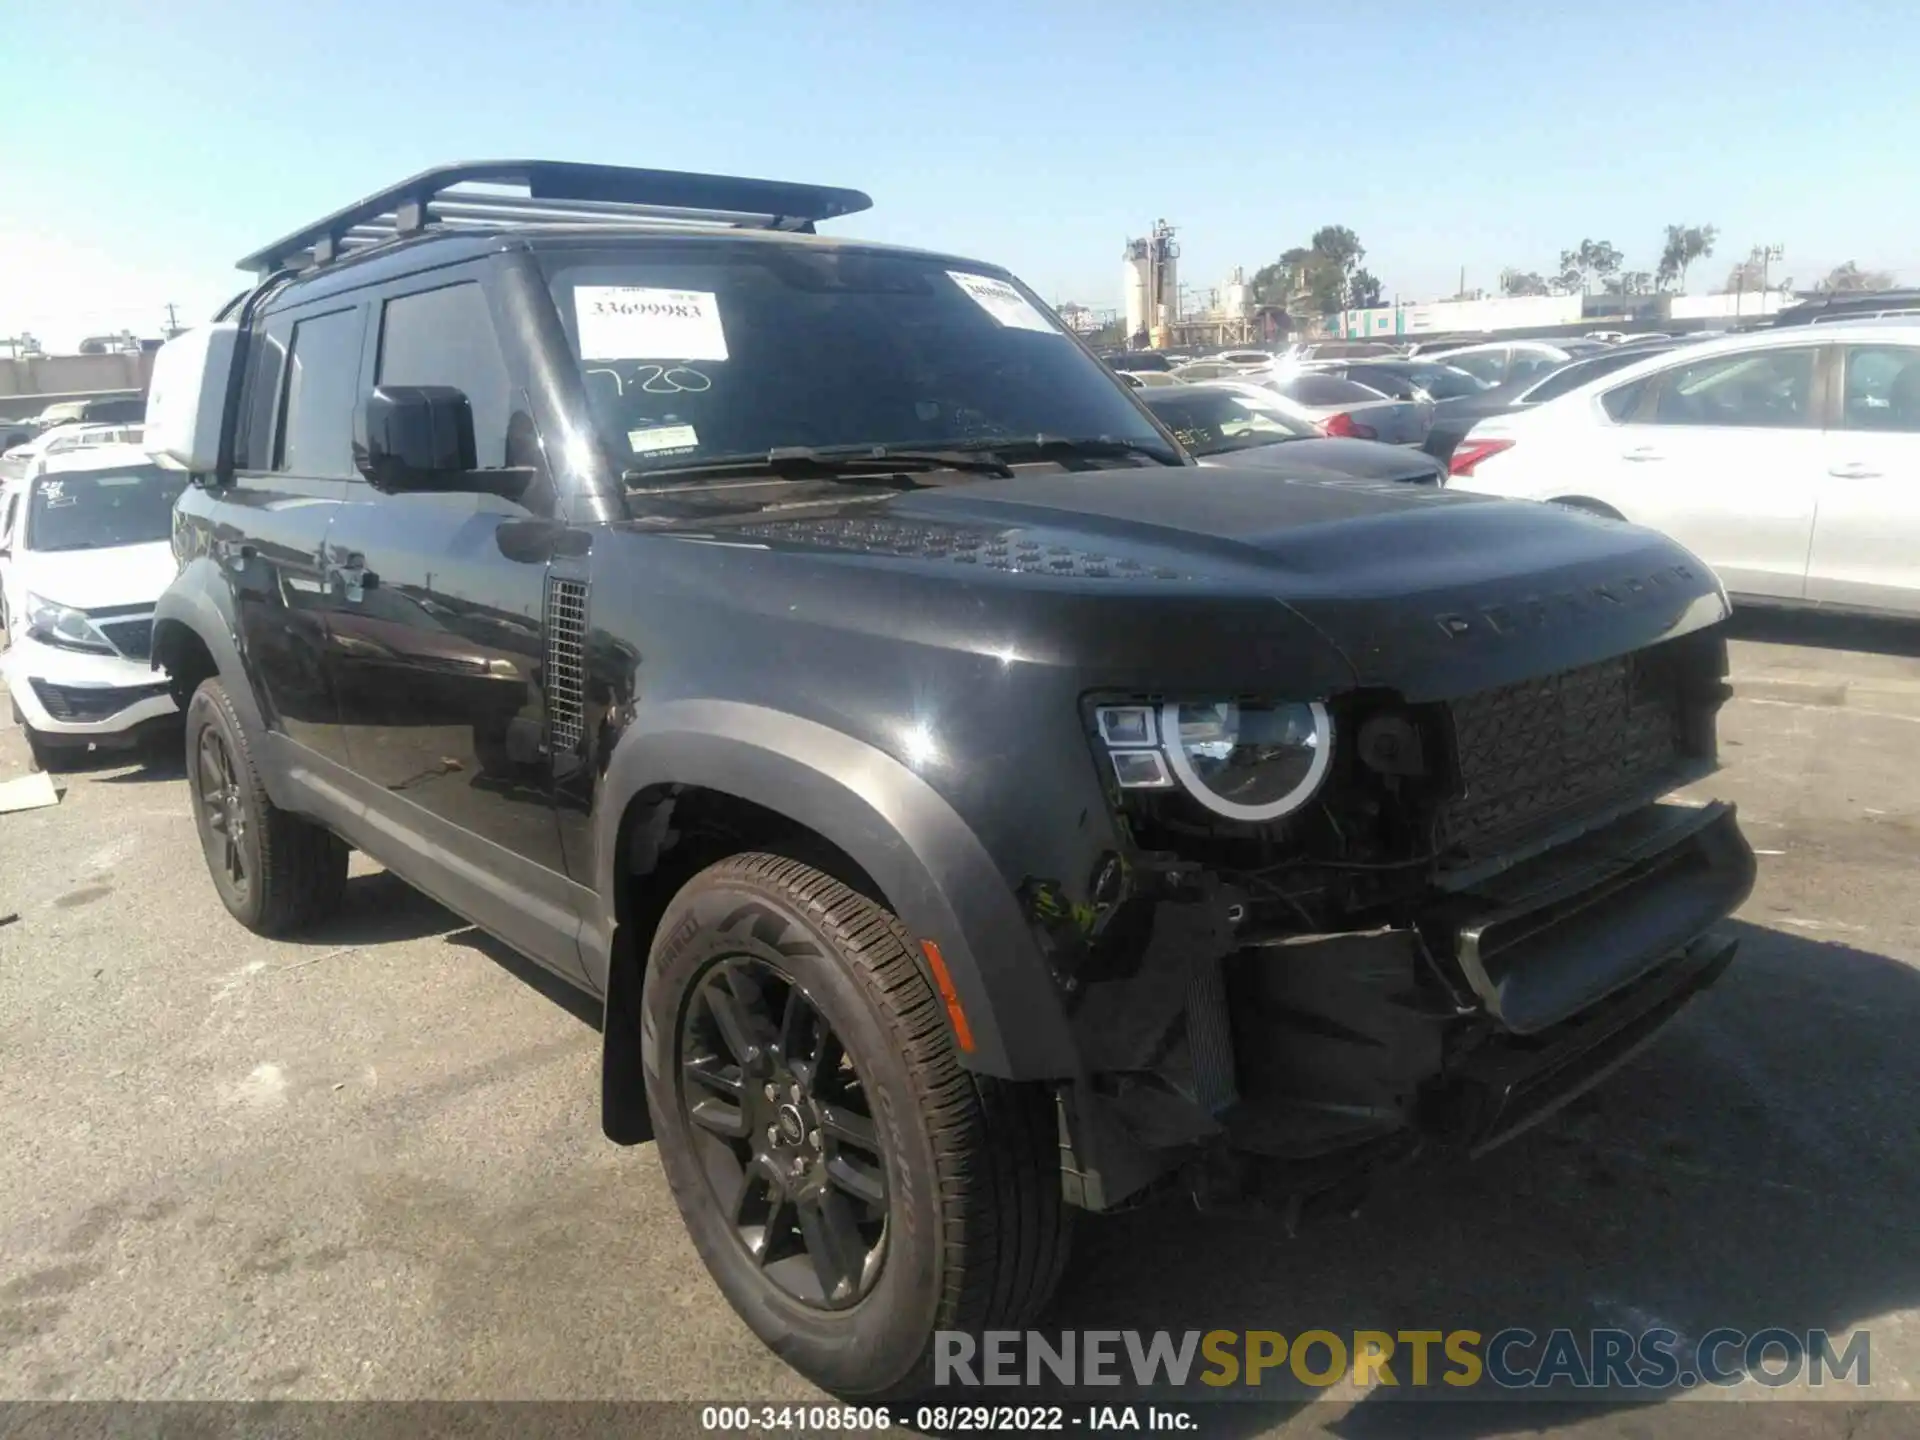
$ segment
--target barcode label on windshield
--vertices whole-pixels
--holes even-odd
[[[633,286],[578,286],[573,292],[582,360],[727,360],[728,350],[717,298],[714,293]]]
[[[1019,291],[1006,281],[969,272],[947,271],[956,285],[1002,326],[1055,334],[1060,333]]]

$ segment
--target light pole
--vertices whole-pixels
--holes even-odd
[[[1785,257],[1783,244],[1776,243],[1762,247],[1756,247],[1755,254],[1761,263],[1762,275],[1762,296],[1763,314],[1765,306],[1765,297],[1770,288],[1770,264]]]

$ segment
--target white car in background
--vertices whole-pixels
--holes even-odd
[[[1883,613],[1920,614],[1920,321],[1890,320],[1773,329],[1695,344],[1636,363],[1536,407],[1486,420],[1471,429],[1453,453],[1449,487],[1492,495],[1560,502],[1661,529],[1710,564],[1736,598],[1766,603],[1823,605]]]
[[[23,726],[37,764],[54,769],[64,753],[131,746],[172,716],[176,709],[166,679],[149,668],[154,603],[177,572],[171,544],[172,506],[187,483],[185,472],[161,467],[137,445],[103,445],[52,455],[0,507],[0,590],[4,591],[9,647],[0,664],[16,722]]]
[[[1608,348],[1605,343],[1590,339],[1564,339],[1550,342],[1525,340],[1477,343],[1461,346],[1422,348],[1418,357],[1423,361],[1436,361],[1465,371],[1491,387],[1547,374],[1574,359],[1602,352]]]
[[[141,423],[86,424],[67,423],[44,430],[30,440],[7,451],[0,459],[0,485],[12,485],[34,473],[38,465],[51,456],[105,444],[137,444],[142,440],[144,427]]]

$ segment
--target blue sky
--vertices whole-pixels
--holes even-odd
[[[1048,298],[1117,305],[1122,243],[1163,216],[1179,226],[1185,282],[1216,285],[1236,263],[1250,271],[1329,222],[1355,229],[1389,294],[1415,300],[1494,282],[1503,264],[1544,271],[1582,237],[1609,240],[1650,270],[1666,222],[1715,223],[1723,236],[1717,254],[1690,277],[1698,290],[1757,242],[1786,246],[1776,273],[1809,281],[1847,258],[1920,284],[1920,194],[1909,149],[1920,122],[1920,7],[1893,3],[1548,4],[1168,3],[707,0],[689,4],[513,4],[498,0],[340,0],[318,6],[275,3],[10,0],[5,36],[11,99],[0,116],[0,335],[27,327],[54,346],[122,324],[153,332],[169,299],[197,319],[241,283],[231,263],[252,247],[369,190],[443,159],[539,156],[804,179],[866,188],[876,207],[836,231],[956,251],[1008,264]]]

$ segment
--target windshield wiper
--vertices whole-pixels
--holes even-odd
[[[1021,460],[1126,458],[1144,456],[1164,465],[1179,465],[1178,457],[1163,446],[1142,441],[1094,437],[1073,438],[1048,436],[1043,434],[1028,440],[993,442],[993,454],[1017,464]]]
[[[807,447],[778,447],[757,455],[725,457],[691,464],[653,468],[635,468],[625,471],[622,478],[630,483],[670,478],[698,478],[711,479],[772,474],[784,478],[860,479],[947,470],[1012,478],[1013,471],[1003,460],[989,453],[895,449],[877,446],[851,451],[823,451]]]

